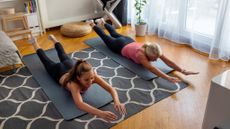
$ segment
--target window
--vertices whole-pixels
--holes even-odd
[[[186,30],[188,30],[190,32],[209,37],[211,37],[214,35],[216,19],[218,8],[218,2],[220,0],[188,0],[187,6],[186,25]]]

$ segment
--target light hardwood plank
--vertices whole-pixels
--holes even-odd
[[[206,54],[201,54],[197,52],[189,47],[184,45],[178,45],[174,43],[164,39],[159,38],[156,36],[150,35],[152,36],[138,37],[135,39],[140,42],[148,41],[153,42],[158,42],[162,48],[165,55],[187,70],[199,71],[201,73],[199,75],[191,76],[185,76],[178,73],[174,73],[191,83],[192,86],[190,86],[175,94],[151,106],[124,121],[111,128],[114,129],[200,129],[202,124],[207,99],[210,85],[210,82],[213,77],[230,68],[230,63],[221,61],[213,61],[209,60]],[[53,48],[53,44],[47,39],[48,34],[53,34],[61,41],[64,46],[65,50],[69,53],[78,50],[83,49],[89,47],[83,43],[84,40],[98,36],[93,32],[88,35],[84,37],[78,38],[69,38],[63,37],[60,33],[59,28],[47,30],[47,33],[39,37],[38,38],[39,43],[44,49],[48,49]],[[22,55],[30,54],[35,52],[30,44],[28,44],[26,40],[15,41]],[[122,34],[128,35],[134,38],[134,33],[129,25],[118,30]]]

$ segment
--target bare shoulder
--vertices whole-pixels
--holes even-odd
[[[149,62],[147,56],[145,54],[143,49],[140,49],[137,53],[137,57],[141,63],[146,62],[144,63]]]
[[[165,61],[169,61],[169,60],[166,56],[162,54],[160,57],[161,60]]]
[[[80,87],[79,84],[75,83],[77,82],[70,81],[72,82],[67,83],[66,87],[69,91],[73,92],[71,91],[80,91]]]
[[[94,76],[95,78],[94,79],[94,83],[98,83],[101,79],[101,78],[95,71],[94,74],[95,72]]]

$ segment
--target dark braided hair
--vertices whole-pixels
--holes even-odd
[[[74,82],[78,82],[77,78],[75,77],[80,77],[82,74],[91,70],[92,70],[92,66],[87,62],[84,60],[81,59],[77,60],[77,61],[74,67],[70,69],[69,74],[64,80],[63,85],[64,86],[68,85],[66,84],[72,81]]]

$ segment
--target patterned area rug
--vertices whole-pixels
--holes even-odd
[[[101,108],[101,110],[108,110],[113,112],[117,114],[119,118],[111,123],[108,123],[102,119],[92,115],[88,114],[78,118],[69,121],[65,121],[61,116],[51,101],[47,97],[37,83],[33,78],[29,71],[26,67],[22,67],[17,69],[16,73],[12,74],[12,71],[5,72],[0,74],[0,129],[77,129],[106,129],[111,127],[123,120],[131,116],[147,107],[152,105],[157,102],[173,94],[186,87],[188,85],[185,83],[173,84],[161,78],[157,78],[151,81],[145,81],[115,62],[99,52],[92,48],[88,48],[83,50],[79,52],[75,52],[71,54],[71,58],[83,58],[93,65],[94,70],[104,79],[115,87],[119,95],[121,102],[124,103],[127,109],[127,115],[123,116],[119,115],[113,108],[113,102]]]

